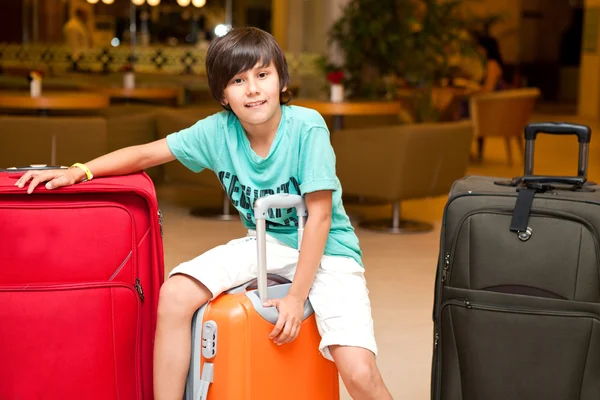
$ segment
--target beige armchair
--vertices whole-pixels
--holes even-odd
[[[195,108],[171,109],[164,109],[159,111],[157,115],[157,132],[159,138],[163,138],[170,134],[192,126],[199,120],[207,117],[213,114],[218,108],[209,107],[205,108],[201,107]],[[174,182],[184,184],[198,185],[208,188],[224,191],[220,182],[213,171],[205,170],[199,173],[194,173],[177,161],[163,165],[164,179],[167,182]],[[223,191],[223,208],[218,210],[210,209],[193,209],[191,213],[196,216],[214,218],[222,220],[239,220],[239,214],[236,212],[232,214],[230,210],[230,201]]]
[[[470,147],[473,136],[473,127],[471,121],[401,125],[355,130],[340,130],[331,137],[337,160],[337,173],[342,185],[343,194],[351,195],[393,203],[393,214],[391,220],[361,221],[359,227],[392,233],[404,233],[430,231],[433,225],[423,222],[403,220],[400,215],[400,203],[405,200],[425,198],[443,195],[448,193],[454,181],[464,176],[467,170]]]
[[[157,114],[161,107],[148,105],[128,104],[123,105],[113,105],[101,111],[101,115],[106,119],[108,132],[107,145],[106,152],[111,152],[126,147],[148,143],[157,139]],[[156,183],[160,182],[162,175],[162,166],[157,166],[144,170]]]
[[[509,163],[512,164],[511,138],[516,141],[523,157],[524,152],[523,131],[531,118],[536,101],[540,94],[540,90],[536,88],[522,88],[475,95],[470,98],[470,112],[474,127],[474,133],[478,143],[478,160],[482,161],[483,157],[484,139],[490,137],[503,137],[505,141],[506,151]]]
[[[46,164],[50,165],[53,153],[58,165],[69,166],[76,162],[85,162],[105,154],[107,145],[107,124],[104,118],[98,117],[57,117],[19,116],[0,116],[0,166],[5,167],[21,166],[33,164]]]

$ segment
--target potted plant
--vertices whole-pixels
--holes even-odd
[[[343,102],[344,98],[344,87],[343,83],[344,77],[344,72],[340,68],[336,70],[330,71],[327,75],[327,79],[330,84],[330,101],[335,102]]]
[[[347,72],[346,87],[353,97],[382,99],[395,97],[391,82],[394,87],[415,89],[420,95],[411,97],[416,120],[435,120],[437,116],[431,105],[431,88],[451,81],[456,68],[453,61],[460,55],[477,54],[469,32],[480,26],[483,19],[467,15],[462,11],[462,7],[468,0],[350,0],[339,19],[333,25],[329,33],[329,41],[338,45],[344,55],[343,69]]]
[[[330,101],[335,102],[343,102],[347,95],[345,85],[346,81],[343,66],[338,65],[330,62],[325,56],[321,56],[316,61],[317,68],[321,70],[325,76],[326,84],[324,88],[328,93]]]

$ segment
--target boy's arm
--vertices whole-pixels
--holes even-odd
[[[305,194],[305,200],[309,215],[304,231],[298,263],[293,281],[287,296],[281,299],[268,300],[264,306],[276,306],[279,313],[279,318],[269,337],[279,344],[292,342],[297,336],[299,332],[304,310],[304,305],[323,255],[331,225],[332,199],[332,192],[328,190]]]
[[[91,161],[86,164],[95,176],[123,175],[139,171],[174,160],[175,158],[169,147],[165,138],[145,144],[123,148],[102,156]]]
[[[166,139],[161,139],[150,143],[123,148],[94,159],[86,164],[89,169],[95,177],[114,175],[123,175],[143,170],[153,166],[165,163],[175,159],[167,143]],[[74,184],[83,180],[86,178],[86,173],[79,168],[39,171],[28,171],[14,184],[21,188],[31,180],[27,192],[32,193],[36,186],[43,182],[48,182],[46,186],[49,189],[53,189]]]
[[[331,225],[332,201],[332,191],[318,191],[304,195],[309,217],[305,226],[296,273],[288,295],[296,297],[303,302],[308,298],[308,294],[325,249]]]

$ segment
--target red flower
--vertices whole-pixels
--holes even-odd
[[[133,72],[133,66],[130,64],[125,64],[119,69],[121,73],[122,72]]]
[[[33,70],[28,74],[27,79],[30,83],[33,80],[39,80],[41,81],[43,77],[43,71],[39,70]]]
[[[344,78],[344,72],[340,70],[336,70],[338,71],[332,71],[327,74],[327,80],[332,83],[335,84],[340,84]]]

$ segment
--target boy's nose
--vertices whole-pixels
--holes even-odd
[[[250,95],[254,95],[259,93],[261,91],[257,82],[253,80],[249,80],[248,82],[247,89],[247,94]]]

